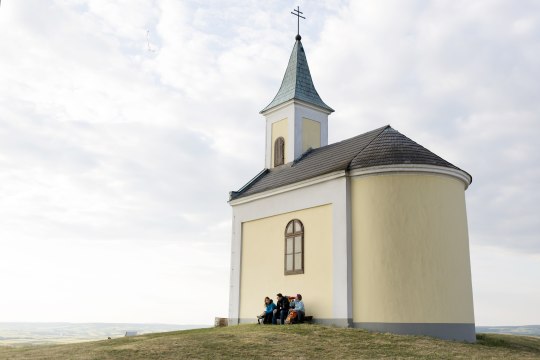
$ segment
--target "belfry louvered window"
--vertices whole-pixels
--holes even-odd
[[[304,228],[302,223],[300,220],[294,219],[287,224],[285,231],[285,260],[284,269],[285,275],[298,274],[304,274]]]
[[[279,137],[275,140],[274,147],[274,167],[277,166],[284,164],[285,152],[285,142],[283,137]]]

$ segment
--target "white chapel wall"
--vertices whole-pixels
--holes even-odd
[[[306,142],[304,125],[306,120],[319,123],[318,128],[319,140],[315,140],[313,125],[308,124],[307,133],[310,145],[308,147],[318,143],[318,147],[324,146],[328,145],[328,113],[320,110],[320,109],[309,104],[294,100],[283,104],[270,111],[265,113],[266,123],[266,151],[265,168],[273,168],[273,149],[274,141],[278,137],[274,135],[274,128],[283,120],[287,118],[287,129],[285,139],[285,163],[290,162],[300,157],[305,150],[304,145]],[[280,127],[280,133],[284,133]]]
[[[324,205],[316,207],[291,212],[242,223],[242,252],[240,290],[242,289],[240,299],[240,319],[253,319],[262,311],[263,297],[268,296],[275,300],[276,293],[280,292],[286,295],[293,296],[298,293],[302,294],[309,314],[317,314],[318,318],[333,318],[332,297],[332,219],[332,205]],[[294,219],[300,220],[304,226],[304,274],[284,275],[284,238],[285,228],[288,222]]]
[[[252,221],[331,204],[332,242],[332,249],[330,253],[332,268],[331,272],[332,282],[331,291],[327,293],[319,292],[318,296],[331,302],[332,312],[330,318],[323,319],[324,314],[312,313],[308,308],[308,312],[319,320],[327,320],[332,323],[346,326],[352,318],[350,305],[351,301],[350,266],[348,251],[350,244],[347,209],[348,199],[348,182],[343,171],[335,174],[329,174],[330,179],[302,187],[286,191],[281,190],[267,195],[259,194],[253,199],[241,199],[231,202],[233,209],[233,223],[232,236],[229,313],[230,324],[236,324],[240,318],[241,295],[244,291],[251,292],[249,288],[241,288],[242,263],[245,259],[242,250],[242,224]],[[283,271],[284,253],[277,260],[277,267]],[[310,306],[311,299],[306,298],[306,307]],[[249,320],[254,321],[253,314],[249,314]],[[257,298],[255,302],[260,303],[261,299]],[[250,271],[247,267],[242,271]]]

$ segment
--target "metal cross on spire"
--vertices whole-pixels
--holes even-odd
[[[299,22],[300,18],[306,19],[305,17],[300,14],[302,14],[304,13],[299,10],[299,6],[297,6],[297,9],[295,9],[290,13],[296,16],[297,16],[297,35],[296,40],[300,40],[301,38],[299,32]]]

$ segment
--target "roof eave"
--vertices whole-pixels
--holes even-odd
[[[328,181],[347,176],[347,170],[338,170],[328,173],[324,174],[297,182],[285,185],[248,195],[241,195],[235,198],[228,201],[231,206],[239,205],[279,194],[314,185],[319,183]]]
[[[256,176],[249,181],[237,191],[230,191],[229,194],[229,202],[241,196],[244,191],[245,191],[252,185],[269,172],[269,168],[264,168],[263,170],[259,172]]]
[[[372,166],[364,168],[350,169],[349,172],[350,176],[361,176],[388,173],[402,172],[409,173],[430,173],[450,176],[462,181],[466,190],[472,182],[472,176],[465,171],[458,168],[452,168],[438,165],[420,164],[393,164],[389,165],[384,165]]]
[[[328,115],[335,111],[330,106],[323,107],[319,105],[304,101],[296,98],[293,98],[286,101],[271,106],[269,105],[258,113],[265,115],[265,116],[269,114],[279,110],[293,103],[296,103],[312,109],[320,111]]]

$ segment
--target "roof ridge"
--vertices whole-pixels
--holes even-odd
[[[391,127],[392,126],[388,125],[383,126],[352,137],[345,139],[329,144],[315,148],[309,148],[302,153],[300,157],[294,160],[282,165],[290,165],[290,167],[294,167],[297,164],[303,160],[308,156],[326,149],[337,146],[345,142],[355,141],[354,139],[364,136],[369,133],[380,131],[379,132],[376,137],[367,144],[366,147],[382,133],[387,128]],[[355,156],[356,157],[363,149]],[[273,169],[268,169],[271,170]]]
[[[386,125],[379,128],[374,129],[349,138],[345,139],[320,147],[313,149],[313,151],[316,151],[320,149],[323,149],[328,147],[335,146],[344,142],[351,141],[354,139],[359,137],[364,136],[369,133],[376,132],[380,130],[381,132],[384,130],[388,127],[390,127],[390,125]],[[377,136],[381,134],[379,132],[379,134]]]
[[[349,161],[347,168],[349,168],[352,162],[367,148],[386,130],[393,127],[391,127],[389,124],[379,128],[371,131],[373,131],[382,130],[372,139]]]
[[[310,147],[300,155],[300,157],[292,161],[291,167],[298,163],[299,162],[305,157],[311,153],[311,152],[315,150],[311,147]]]
[[[415,147],[414,151],[416,155],[424,156],[428,155],[430,159],[426,163],[425,159],[412,159],[412,162],[408,161],[404,163],[425,164],[456,169],[463,172],[469,176],[472,181],[472,176],[467,172],[459,167],[451,163],[440,156],[392,127],[389,125],[382,131],[352,159],[349,165],[349,170],[361,168],[366,168],[372,166],[367,164],[363,166],[358,166],[358,161],[363,162],[362,158],[364,155],[369,156],[369,151],[372,151],[372,146],[378,147],[380,145],[373,145],[376,140],[380,139],[383,134],[388,134],[392,137],[391,133],[387,133],[386,130],[390,129],[396,135],[404,139],[410,144],[414,145]],[[406,148],[404,148],[399,151],[403,151],[407,152]],[[389,163],[386,165],[393,164],[394,163]],[[381,141],[385,141],[383,138]],[[438,163],[434,163],[435,160]]]
[[[390,125],[385,125],[385,126],[371,130],[361,134],[329,144],[315,148],[309,148],[303,153],[302,153],[300,157],[285,164],[290,164],[291,167],[293,167],[308,156],[326,149],[337,146],[345,142],[353,141],[355,139],[364,136],[369,133],[376,132],[380,130],[379,134],[366,145],[366,147],[382,133],[386,128],[391,127]],[[364,149],[364,147],[358,154],[353,157],[353,159]]]

